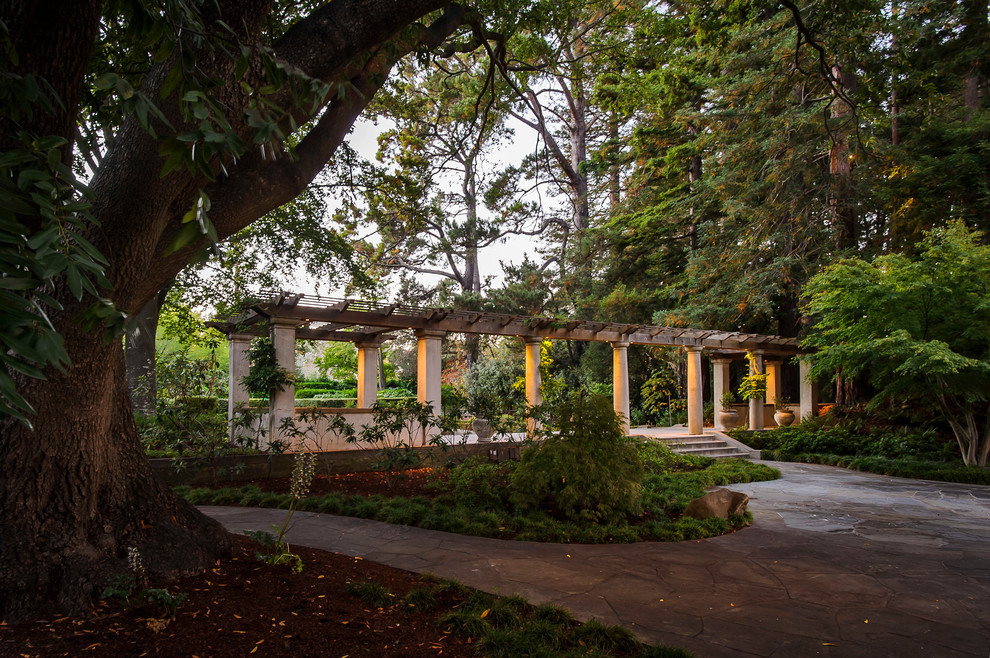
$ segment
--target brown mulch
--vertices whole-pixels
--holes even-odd
[[[406,471],[394,481],[391,489],[387,484],[385,475],[379,472],[359,472],[328,474],[317,474],[313,479],[308,495],[319,496],[333,492],[340,492],[346,495],[358,494],[368,496],[379,494],[389,497],[399,496],[408,497],[422,496],[431,500],[444,492],[426,486],[431,482],[446,478],[447,471],[441,469],[421,468]],[[220,482],[215,485],[197,485],[212,488],[238,487],[246,485],[255,485],[265,492],[286,494],[290,492],[291,478],[263,478],[233,482]]]
[[[254,557],[258,545],[244,536],[232,535],[233,554],[207,573],[181,580],[169,586],[169,592],[189,594],[172,620],[161,619],[151,605],[125,612],[118,603],[97,602],[87,616],[45,619],[16,625],[0,624],[0,656],[346,656],[392,654],[406,656],[474,656],[472,641],[445,633],[433,622],[458,602],[465,596],[446,592],[437,595],[438,605],[432,612],[420,612],[400,604],[378,609],[344,590],[348,582],[376,581],[399,599],[415,586],[429,585],[429,581],[416,574],[337,554],[301,547],[291,547],[304,561],[302,573],[293,573],[287,565],[266,566]]]

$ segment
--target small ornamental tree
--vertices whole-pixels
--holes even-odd
[[[610,400],[603,395],[588,395],[580,392],[551,407],[541,407],[535,412],[547,421],[538,429],[542,441],[525,450],[511,481],[511,499],[516,506],[523,510],[541,506],[548,507],[573,520],[588,520],[601,523],[613,523],[640,512],[641,487],[644,470],[633,440],[625,436],[620,416],[614,411]]]
[[[938,408],[954,431],[965,465],[986,466],[990,445],[990,290],[990,246],[980,244],[980,234],[968,230],[961,222],[951,222],[945,228],[931,231],[919,245],[916,259],[897,253],[876,258],[872,263],[857,259],[842,260],[810,280],[806,310],[816,321],[802,345],[815,351],[809,355],[813,376],[840,373],[851,378],[866,373],[878,391],[871,404],[890,397],[909,397]]]

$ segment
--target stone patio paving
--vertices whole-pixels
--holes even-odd
[[[732,535],[694,542],[617,545],[556,545],[478,538],[327,515],[298,513],[288,541],[339,552],[414,571],[435,573],[496,594],[521,594],[535,603],[554,603],[568,608],[579,618],[625,625],[645,641],[676,645],[702,656],[989,656],[990,643],[990,487],[925,482],[858,473],[830,467],[767,462],[783,470],[782,480],[729,487],[750,494],[754,526]],[[284,518],[284,511],[221,507],[202,507],[231,530],[264,529]]]

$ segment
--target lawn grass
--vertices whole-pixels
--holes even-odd
[[[642,512],[608,524],[569,519],[544,508],[520,511],[510,503],[508,481],[515,462],[494,465],[478,460],[470,460],[454,469],[445,483],[436,483],[442,492],[435,499],[355,495],[333,493],[305,498],[297,503],[296,509],[362,518],[468,535],[534,541],[566,543],[632,543],[642,541],[674,541],[705,538],[727,533],[748,523],[745,517],[699,520],[681,515],[689,502],[705,493],[708,488],[734,483],[769,480],[779,478],[779,472],[767,466],[736,459],[717,460],[677,455],[660,445],[650,444],[640,449],[646,472],[642,484]],[[292,500],[289,495],[264,493],[254,484],[236,488],[217,489],[176,487],[176,492],[194,504],[216,504],[287,508]]]

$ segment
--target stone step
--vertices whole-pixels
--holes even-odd
[[[694,436],[655,437],[649,437],[653,440],[665,443],[666,444],[681,444],[695,442],[723,441],[712,435],[696,435]]]
[[[680,454],[700,456],[705,456],[719,458],[729,458],[734,457],[745,458],[749,455],[740,451],[733,447],[726,445],[722,447],[712,448],[695,448],[675,449],[674,451]]]
[[[637,439],[660,442],[675,452],[686,454],[706,456],[717,458],[733,457],[759,459],[760,453],[715,431],[707,430],[701,434],[695,435],[664,433],[649,433],[649,427],[646,432],[634,434]]]
[[[665,444],[673,451],[681,454],[719,458],[748,458],[749,454],[741,451],[735,447],[729,445],[723,440],[712,435],[703,435],[684,437],[650,437]]]
[[[695,440],[673,441],[664,442],[666,445],[672,449],[678,448],[683,449],[719,448],[728,445],[723,441],[715,439],[708,440]]]

